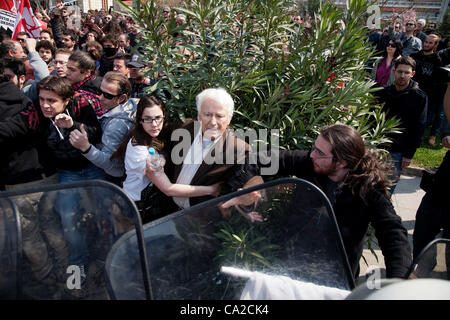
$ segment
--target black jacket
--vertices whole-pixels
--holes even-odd
[[[385,259],[387,277],[405,277],[412,262],[411,249],[408,240],[407,231],[403,225],[392,204],[385,194],[377,190],[370,190],[368,196],[364,199],[352,194],[351,189],[344,185],[334,197],[328,194],[328,185],[330,181],[327,176],[316,174],[308,152],[299,150],[281,150],[279,156],[279,174],[283,176],[292,175],[307,180],[319,187],[329,198],[333,208],[344,245],[354,277],[358,277],[360,261],[367,234],[369,223],[374,227],[377,239]],[[260,163],[260,167],[264,166]]]
[[[50,133],[47,140],[48,145],[50,149],[50,154],[56,159],[56,167],[63,170],[78,171],[87,167],[91,162],[81,154],[81,151],[73,147],[69,140],[70,133],[77,128],[79,131],[82,123],[88,135],[89,141],[93,146],[101,142],[102,129],[92,106],[85,100],[81,102],[76,101],[72,101],[67,105],[66,109],[73,120],[73,126],[68,129],[59,128],[59,133],[54,125],[50,123]],[[73,99],[86,99],[81,95],[76,93]],[[60,132],[64,138],[63,140],[60,136]]]
[[[422,140],[425,128],[427,113],[427,96],[418,86],[417,82],[411,80],[410,84],[405,90],[397,91],[394,84],[389,86],[385,86],[382,90],[377,93],[379,103],[385,103],[383,110],[387,113],[387,118],[391,118],[395,117],[400,120],[401,133],[394,133],[389,136],[393,142],[387,149],[391,152],[401,152],[405,158],[412,159],[417,149],[420,145]]]
[[[38,123],[43,120],[29,100],[12,82],[0,83],[0,146],[2,150],[0,179],[3,184],[16,184],[34,181],[42,178],[42,174],[49,176],[55,173],[54,165],[50,157],[45,137],[46,135],[45,130],[38,131]],[[29,118],[30,110],[33,115]]]
[[[438,70],[442,65],[441,59],[437,53],[433,53],[429,55],[424,54],[423,50],[419,51],[410,55],[416,62],[416,67],[415,74],[413,80],[417,82],[419,86],[427,95],[429,99],[432,99],[434,95],[441,95],[443,84],[438,81],[439,79],[435,76],[438,72]]]
[[[446,198],[450,189],[450,149],[446,154],[443,160],[434,177],[434,180],[430,191],[432,200],[437,202],[448,208]],[[442,137],[450,136],[450,122],[447,122],[443,127],[441,133]]]

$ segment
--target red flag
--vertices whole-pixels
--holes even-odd
[[[17,33],[23,31],[27,32],[32,38],[38,39],[40,34],[40,30],[42,26],[41,22],[36,18],[34,14],[31,6],[29,0],[18,0],[17,15],[14,33],[12,38],[16,40]]]

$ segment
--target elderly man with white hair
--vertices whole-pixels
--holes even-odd
[[[416,29],[414,33],[414,36],[418,38],[422,41],[422,49],[424,45],[426,40],[427,34],[423,31],[426,24],[426,20],[424,19],[418,19]]]
[[[224,88],[210,88],[202,91],[196,98],[196,102],[198,114],[197,121],[190,119],[186,120],[181,127],[172,133],[171,157],[167,161],[165,170],[172,183],[196,185],[211,185],[223,181],[222,189],[227,189],[227,184],[231,192],[246,187],[250,184],[262,183],[262,179],[258,176],[249,181],[255,174],[246,171],[245,159],[250,151],[250,146],[242,140],[235,136],[233,130],[229,127],[234,111],[234,103],[230,94]],[[183,209],[209,199],[208,197],[187,198],[173,197],[176,207]]]

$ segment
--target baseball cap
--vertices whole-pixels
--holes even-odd
[[[131,61],[127,63],[127,66],[130,66],[135,68],[139,68],[143,67],[147,65],[148,64],[143,61],[144,56],[142,54],[138,53],[134,53],[131,58],[130,60]]]

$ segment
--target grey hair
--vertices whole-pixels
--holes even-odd
[[[230,94],[223,88],[209,88],[204,90],[196,96],[196,104],[198,113],[200,113],[202,104],[205,99],[211,99],[219,103],[225,108],[227,109],[229,118],[231,119],[234,111],[234,102]]]

